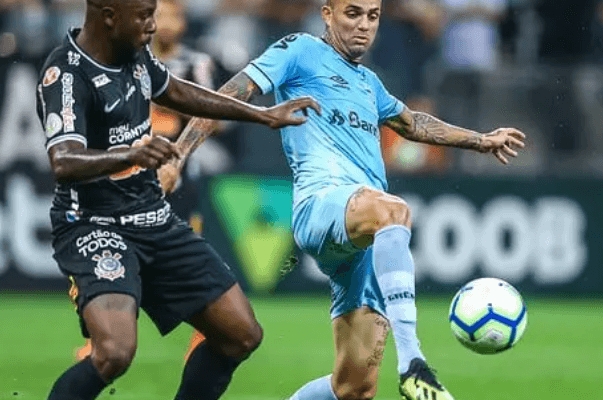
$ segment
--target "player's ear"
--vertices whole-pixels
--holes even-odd
[[[331,6],[327,4],[326,4],[321,7],[321,15],[323,20],[328,28],[330,28],[333,14],[333,10]]]
[[[112,7],[109,6],[101,8],[101,12],[102,18],[105,25],[110,28],[114,28],[115,24],[116,13],[114,8]]]

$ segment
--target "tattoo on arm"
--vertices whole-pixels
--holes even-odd
[[[236,75],[230,80],[222,87],[217,91],[223,94],[243,101],[249,101],[253,95],[258,93],[259,90],[255,83],[246,75],[241,72]]]
[[[214,133],[218,123],[216,120],[197,118],[192,118],[180,135],[176,142],[181,152],[181,159],[173,159],[171,163],[179,169],[182,167],[188,155],[202,143],[206,139]],[[240,72],[217,91],[220,93],[235,98],[242,101],[249,101],[253,95],[259,93],[259,88],[244,72]]]
[[[407,140],[409,140],[434,145],[449,146],[480,151],[482,144],[482,140],[481,135],[473,131],[448,124],[426,113],[406,110],[403,113],[386,121],[385,125],[392,129]]]

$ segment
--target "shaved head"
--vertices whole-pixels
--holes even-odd
[[[92,47],[97,46],[100,50],[96,51],[103,54],[98,56],[101,61],[114,65],[121,65],[131,62],[136,56],[150,41],[156,30],[154,15],[157,0],[86,0],[86,17],[82,31],[88,36],[95,39],[89,39]]]

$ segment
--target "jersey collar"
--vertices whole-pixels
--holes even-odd
[[[75,39],[82,29],[79,28],[72,28],[68,31],[67,38],[69,42],[81,56],[88,60],[92,64],[101,69],[108,72],[121,72],[123,68],[116,68],[107,66],[100,63],[96,61],[90,56],[82,49],[80,48]]]

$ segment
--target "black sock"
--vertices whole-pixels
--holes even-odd
[[[97,398],[98,396],[107,385],[101,377],[92,362],[89,356],[82,361],[74,365],[62,374],[55,383],[49,395],[48,400],[92,400]]]
[[[175,400],[214,400],[219,398],[224,393],[230,382],[233,374],[235,370],[242,361],[225,356],[215,351],[204,341],[192,352],[184,368],[181,385],[176,396]]]

